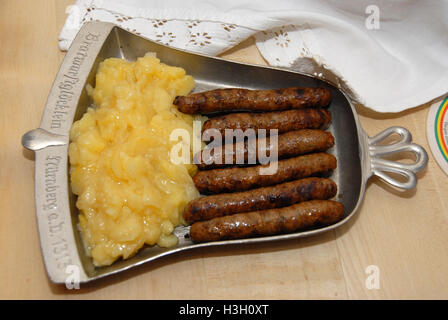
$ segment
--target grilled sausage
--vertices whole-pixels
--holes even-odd
[[[323,130],[307,129],[293,131],[278,135],[277,144],[277,149],[275,145],[271,146],[270,138],[261,138],[253,140],[254,147],[249,150],[248,141],[242,141],[227,145],[224,144],[220,146],[209,148],[206,146],[204,150],[195,155],[195,163],[200,170],[204,170],[223,167],[236,164],[253,164],[260,163],[258,159],[260,148],[264,148],[262,153],[269,157],[271,156],[271,151],[276,151],[279,159],[290,157],[313,152],[322,152],[330,148],[334,145],[334,138],[332,134]],[[231,163],[226,163],[226,157],[232,160]],[[242,159],[244,163],[239,163]],[[250,159],[252,163],[248,163]]]
[[[260,187],[273,185],[284,182],[302,178],[330,171],[336,168],[337,162],[336,158],[332,155],[324,153],[314,153],[312,154],[281,160],[276,163],[277,169],[275,173],[271,174],[262,174],[262,170],[267,170],[269,166],[274,165],[272,163],[244,168],[238,167],[218,169],[197,172],[193,179],[194,183],[201,194],[212,194],[242,191]]]
[[[214,129],[220,132],[222,136],[226,136],[226,129],[246,131],[248,129],[254,129],[256,132],[260,129],[265,129],[268,131],[271,129],[277,129],[279,134],[281,133],[308,128],[311,129],[325,129],[331,124],[331,114],[328,110],[320,109],[303,109],[299,110],[290,110],[277,112],[259,113],[235,113],[211,118],[204,122],[202,129],[203,137],[203,141],[207,141],[207,129]]]
[[[219,89],[188,95],[190,96],[177,96],[173,103],[178,106],[179,111],[189,114],[208,114],[218,112],[247,111],[276,111],[290,109],[315,108],[325,107],[329,105],[331,101],[331,96],[330,91],[324,88],[312,88],[293,87],[273,90],[255,90],[231,88],[232,89]]]
[[[337,192],[337,186],[333,180],[321,178],[305,178],[268,187],[260,188],[243,192],[215,195],[199,198],[192,201],[188,204],[183,214],[185,221],[190,222],[205,220],[217,217],[239,213],[269,209],[288,206],[300,202],[316,199],[324,200],[334,197]]]
[[[256,211],[215,218],[206,221],[196,222],[190,227],[190,236],[194,242],[205,242],[232,239],[238,239],[258,236],[288,233],[300,230],[305,230],[334,224],[343,218],[344,206],[339,202],[328,200],[312,200],[287,207],[272,209],[261,211]]]

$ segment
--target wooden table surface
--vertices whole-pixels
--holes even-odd
[[[0,100],[2,105],[0,109],[0,298],[29,299],[234,299],[375,299],[379,298],[394,299],[448,299],[448,179],[435,162],[426,140],[426,119],[430,104],[397,114],[386,115],[372,112],[362,107],[358,107],[361,123],[370,136],[388,127],[398,125],[408,128],[412,133],[415,142],[426,148],[430,157],[428,167],[418,175],[418,186],[415,190],[400,192],[376,178],[369,180],[364,201],[355,217],[339,229],[314,237],[268,244],[197,250],[169,257],[87,285],[82,285],[79,290],[67,290],[64,286],[51,284],[47,278],[41,255],[35,218],[34,195],[34,155],[21,147],[21,137],[26,131],[38,127],[46,99],[64,53],[58,50],[57,42],[58,34],[65,20],[65,9],[74,0],[1,0],[0,5]],[[255,47],[253,40],[248,40],[222,56],[239,61],[266,64]],[[366,282],[372,264],[379,273],[379,288],[368,289]]]

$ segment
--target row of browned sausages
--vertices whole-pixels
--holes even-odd
[[[174,102],[182,112],[192,114],[229,113],[212,117],[203,124],[203,131],[212,128],[226,135],[226,129],[278,129],[276,170],[271,174],[261,174],[261,169],[266,168],[272,164],[261,164],[257,157],[255,166],[225,164],[224,158],[231,149],[230,157],[236,164],[237,150],[244,150],[243,159],[248,164],[248,141],[236,141],[230,149],[223,145],[221,150],[199,154],[198,172],[192,179],[201,194],[206,195],[190,202],[184,212],[184,219],[191,224],[190,235],[193,241],[202,242],[252,237],[262,235],[272,235],[310,229],[333,224],[343,218],[344,208],[342,204],[328,199],[335,197],[337,193],[337,185],[333,180],[326,178],[338,165],[335,156],[324,152],[334,145],[334,138],[330,132],[324,131],[331,124],[331,113],[327,108],[331,101],[330,92],[324,88],[305,88],[295,87],[275,90],[220,89],[190,95],[177,97]],[[270,136],[257,139],[256,145],[270,146]]]

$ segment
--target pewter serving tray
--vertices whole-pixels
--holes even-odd
[[[428,158],[423,148],[411,142],[411,135],[405,128],[392,127],[372,138],[368,137],[360,125],[355,109],[346,95],[340,89],[310,75],[273,68],[233,62],[170,48],[128,32],[112,24],[93,22],[83,26],[66,55],[55,80],[47,101],[40,127],[25,134],[22,140],[24,147],[35,151],[35,190],[36,212],[42,252],[49,279],[55,283],[65,283],[70,272],[69,266],[76,266],[79,270],[80,282],[86,282],[119,272],[170,254],[194,248],[273,241],[303,237],[334,229],[348,221],[355,213],[362,200],[367,180],[374,174],[398,188],[409,189],[416,187],[416,173],[426,166]],[[88,96],[85,87],[87,83],[95,87],[95,76],[99,63],[110,56],[133,60],[148,52],[155,52],[163,63],[184,68],[197,82],[194,92],[226,87],[237,87],[253,89],[265,89],[295,86],[314,87],[326,87],[331,91],[333,99],[330,108],[333,119],[330,130],[335,137],[335,146],[329,151],[337,157],[338,165],[332,176],[339,188],[337,199],[345,205],[345,218],[337,224],[314,230],[281,235],[198,244],[194,244],[188,237],[189,227],[176,227],[175,232],[180,241],[175,248],[145,247],[129,260],[120,260],[107,267],[95,267],[84,251],[78,226],[78,211],[75,206],[76,199],[70,189],[68,170],[68,157],[69,131],[73,122],[80,119],[92,102]],[[416,160],[409,165],[382,158],[398,152],[413,152]],[[391,134],[399,135],[399,139],[390,145],[380,143]],[[394,179],[397,174],[403,179]]]

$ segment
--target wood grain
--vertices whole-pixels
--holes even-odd
[[[51,284],[47,279],[41,256],[34,211],[34,156],[21,147],[20,138],[26,131],[38,127],[47,95],[64,54],[57,49],[57,37],[65,19],[65,9],[73,0],[5,0],[0,2],[0,40],[3,45],[0,51],[0,96],[2,103],[0,110],[0,213],[0,299],[167,299],[229,299],[252,298],[285,299],[376,299],[380,298],[395,299],[409,298],[448,299],[448,178],[440,169],[431,155],[427,170],[419,174],[418,186],[414,191],[401,192],[373,177],[368,184],[364,202],[353,220],[335,231],[311,238],[265,244],[196,250],[177,255],[83,286],[79,290],[69,291],[63,286]],[[413,133],[414,141],[429,150],[425,131],[429,104],[399,114],[377,114],[358,105],[361,123],[371,136],[390,126],[399,125],[406,127]],[[234,60],[262,64],[266,64],[256,48],[253,40],[249,39],[221,56]],[[378,266],[380,273],[380,289],[366,289],[366,268],[370,265]]]

